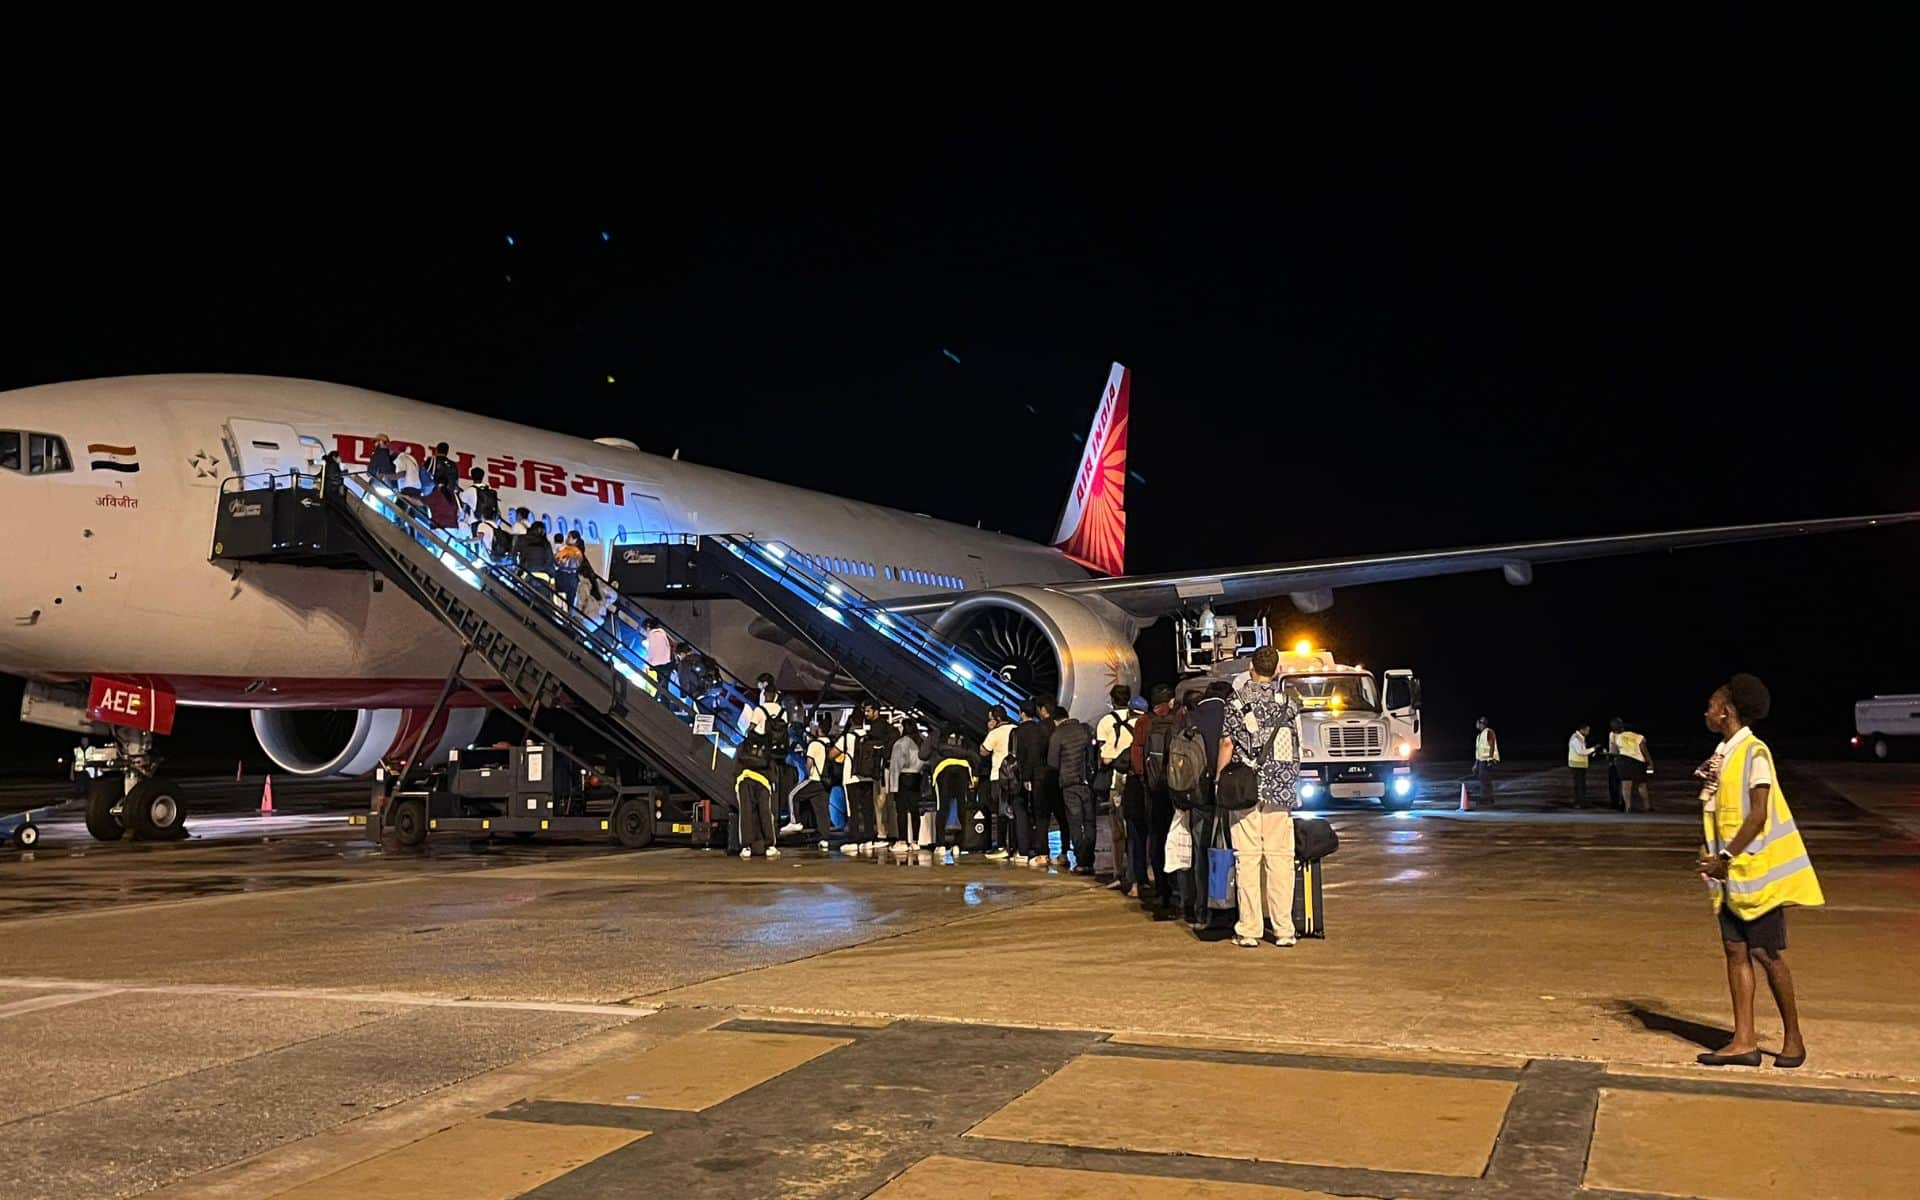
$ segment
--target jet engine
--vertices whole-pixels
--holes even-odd
[[[361,776],[369,774],[383,761],[404,758],[413,747],[428,719],[431,710],[414,708],[329,710],[253,709],[250,715],[255,735],[263,751],[282,771],[299,776]],[[428,731],[422,750],[424,762],[444,763],[450,750],[468,745],[478,734],[488,710],[477,708],[446,709]]]
[[[1139,629],[1134,619],[1104,601],[1067,596],[1038,586],[1015,586],[970,594],[942,612],[934,621],[935,632],[986,663],[1014,685],[1041,697],[1057,697],[1072,715],[1090,723],[1107,710],[1109,690],[1119,683],[1138,693],[1141,668],[1132,645]]]

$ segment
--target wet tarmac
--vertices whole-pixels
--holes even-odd
[[[552,1080],[668,1036],[730,1020],[825,1021],[851,1029],[897,1027],[910,1054],[922,1029],[952,1023],[997,1040],[1024,1030],[1091,1031],[1097,1038],[1206,1039],[1251,1051],[1332,1054],[1370,1061],[1594,1062],[1614,1071],[1690,1073],[1693,1053],[1724,1036],[1727,1003],[1711,913],[1689,868],[1699,826],[1691,780],[1656,778],[1654,813],[1568,812],[1565,769],[1519,763],[1504,771],[1496,810],[1457,812],[1460,766],[1433,768],[1414,814],[1336,810],[1342,848],[1327,864],[1328,939],[1247,951],[1202,938],[1080,878],[977,859],[850,858],[798,849],[770,862],[670,847],[626,854],[601,843],[434,840],[417,852],[371,845],[322,799],[289,816],[201,812],[186,843],[98,845],[55,823],[37,853],[0,855],[0,1042],[32,1069],[0,1082],[0,1123],[18,1149],[0,1167],[0,1195],[127,1196],[170,1185],[181,1195],[270,1195],[447,1126],[538,1095]],[[1786,783],[1831,903],[1792,922],[1812,1059],[1801,1072],[1748,1072],[1775,1085],[1920,1092],[1920,1004],[1900,981],[1920,974],[1920,767],[1787,768]],[[1280,1173],[1268,1182],[1362,1195],[1454,1195],[1396,1174],[1349,1179]],[[930,1150],[881,1170],[830,1173],[784,1194],[867,1195]],[[750,1174],[693,1172],[683,1191],[754,1196]],[[1089,1046],[1085,1033],[1033,1043],[1039,1061],[1066,1063]],[[574,1193],[555,1175],[541,1194],[613,1195],[584,1166]],[[786,1098],[795,1129],[827,1129],[801,1099]],[[982,1091],[983,1114],[1012,1099],[1012,1079]],[[932,1039],[923,1052],[971,1062],[974,1050]],[[572,1121],[580,1113],[550,1106],[512,1119]],[[1778,1035],[1763,995],[1763,1046]],[[836,1066],[817,1086],[849,1087]]]

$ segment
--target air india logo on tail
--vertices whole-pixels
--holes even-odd
[[[1083,457],[1053,542],[1067,556],[1092,569],[1112,575],[1124,574],[1125,517],[1124,500],[1126,476],[1130,388],[1130,371],[1115,362],[1090,430]]]
[[[124,473],[138,473],[140,469],[136,456],[138,449],[134,446],[120,446],[102,443],[92,443],[86,447],[91,458],[90,469],[95,470],[105,470]]]

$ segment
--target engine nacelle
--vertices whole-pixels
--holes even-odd
[[[1055,696],[1072,715],[1090,724],[1108,709],[1108,693],[1118,683],[1138,693],[1141,670],[1132,644],[1139,629],[1131,617],[1104,601],[1068,596],[1037,586],[1018,586],[986,591],[967,596],[940,614],[934,621],[934,631],[995,668],[1012,683],[1039,696]]]
[[[412,748],[431,711],[426,709],[366,709],[344,710],[254,709],[249,716],[261,749],[281,770],[296,776],[365,776],[384,760],[403,758]],[[423,743],[423,761],[443,763],[451,750],[468,745],[479,733],[488,710],[476,708],[444,709]]]

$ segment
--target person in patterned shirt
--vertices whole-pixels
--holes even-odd
[[[1298,749],[1294,732],[1298,706],[1278,682],[1279,653],[1273,646],[1263,646],[1254,652],[1249,676],[1240,684],[1228,706],[1218,752],[1219,770],[1236,761],[1255,769],[1257,804],[1231,816],[1230,837],[1234,849],[1238,914],[1233,941],[1236,946],[1258,947],[1265,923],[1272,926],[1275,945],[1288,948],[1297,942],[1291,916],[1294,881],[1294,841],[1291,810],[1297,805]]]

